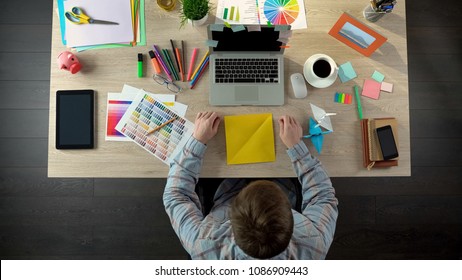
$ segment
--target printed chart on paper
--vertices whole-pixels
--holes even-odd
[[[286,24],[291,25],[291,29],[300,29],[307,28],[305,9],[303,0],[219,0],[217,6],[216,23],[228,22],[230,24],[256,24],[267,25],[268,23],[272,25]]]

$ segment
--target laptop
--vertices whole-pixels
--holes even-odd
[[[235,32],[221,24],[213,24],[208,26],[208,39],[219,43],[210,47],[210,90],[209,101],[212,106],[227,106],[248,105],[261,106],[284,105],[284,60],[283,56],[285,43],[278,41],[280,37],[280,30],[290,30],[290,25],[280,27],[274,26],[247,25],[244,30]]]

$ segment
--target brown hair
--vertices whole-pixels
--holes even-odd
[[[245,253],[254,258],[265,259],[278,255],[286,249],[292,236],[293,230],[293,216],[290,203],[287,197],[277,184],[271,181],[265,180],[259,180],[251,183],[240,192],[235,198],[232,204],[230,214],[233,231],[236,243]]]

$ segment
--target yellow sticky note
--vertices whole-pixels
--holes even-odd
[[[270,162],[275,161],[275,153],[274,136],[272,115],[270,112],[265,114],[254,114],[231,116],[225,116],[224,119],[226,143],[227,160],[227,164],[240,164],[266,162]]]

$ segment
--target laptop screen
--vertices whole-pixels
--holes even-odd
[[[218,45],[212,48],[213,52],[230,51],[234,52],[238,51],[249,52],[255,51],[256,52],[283,52],[284,48],[281,48],[284,44],[278,40],[280,36],[279,31],[275,31],[274,26],[261,26],[261,31],[248,31],[247,27],[241,31],[235,32],[230,28],[223,27],[223,31],[211,31],[211,40],[218,41]]]

